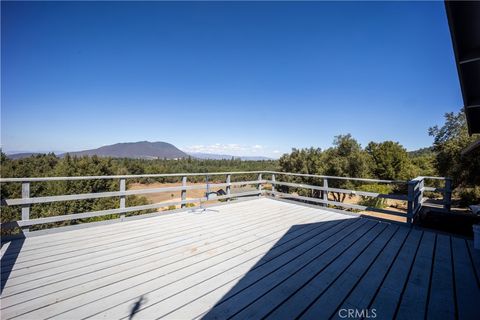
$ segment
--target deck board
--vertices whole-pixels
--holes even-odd
[[[195,319],[255,318],[268,317],[274,319],[309,318],[340,318],[338,312],[341,308],[375,309],[379,318],[455,318],[466,319],[473,318],[480,292],[478,277],[480,256],[471,241],[341,213],[263,198],[254,200],[228,203],[204,214],[195,214],[187,211],[112,224],[33,237],[21,242],[13,242],[2,248],[2,280],[6,280],[2,294],[1,319],[130,319]]]
[[[389,225],[351,264],[344,270],[339,269],[334,271],[338,273],[334,281],[328,282],[322,282],[320,276],[315,278],[316,284],[314,288],[315,292],[313,296],[317,296],[315,300],[309,304],[309,308],[303,311],[301,317],[303,319],[327,319],[334,315],[337,308],[347,295],[356,285],[381,252],[386,246],[397,232],[399,227],[395,225]],[[333,264],[332,268],[337,268]]]
[[[464,239],[452,238],[453,259],[456,296],[456,303],[458,310],[458,317],[461,319],[478,319],[478,304],[480,300],[480,289],[476,281],[473,267],[468,253],[467,244]]]
[[[342,302],[335,306],[336,308],[335,312],[329,316],[335,319],[341,319],[339,312],[341,310],[352,309],[365,310],[369,308],[378,290],[388,273],[401,249],[405,244],[405,242],[408,238],[410,231],[408,228],[400,228],[375,260],[348,295]]]
[[[435,258],[433,264],[432,282],[428,310],[428,319],[455,319],[456,311],[454,291],[454,283],[452,267],[452,261],[450,241],[450,237],[445,235],[437,235],[435,254]]]
[[[410,275],[403,292],[401,303],[399,304],[396,316],[399,319],[425,318],[430,285],[431,272],[434,254],[436,235],[430,232],[425,232],[417,252],[411,271]]]
[[[372,303],[369,307],[369,309],[374,309],[386,319],[393,319],[402,295],[404,286],[409,277],[411,268],[413,263],[420,243],[422,239],[423,233],[422,231],[412,230],[404,245],[401,249],[394,263],[380,286]]]

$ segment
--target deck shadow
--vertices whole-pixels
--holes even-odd
[[[3,293],[3,290],[9,278],[15,264],[16,260],[17,260],[25,241],[25,237],[23,236],[2,245],[9,245],[5,252],[2,256],[0,261],[1,269],[1,287],[0,294]]]
[[[339,232],[346,230],[354,232],[356,228],[363,226],[366,219],[351,218],[314,223],[293,225],[275,244],[221,299],[206,313],[201,316],[202,319],[226,319],[232,317],[238,316],[238,313],[255,302],[257,298],[262,296],[260,292],[265,288],[272,288],[278,285],[290,275],[284,275],[284,279],[277,276],[282,273],[282,268],[288,268],[294,264],[301,264],[306,256],[313,257],[324,248],[330,246],[329,240],[337,236]]]

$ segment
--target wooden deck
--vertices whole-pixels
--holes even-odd
[[[363,317],[376,315],[376,319],[478,319],[480,296],[480,251],[473,249],[472,242],[459,238],[358,217],[264,198],[227,204],[201,214],[187,212],[45,235],[12,242],[2,248],[2,319],[156,319],[160,318],[183,319],[199,318],[214,319],[290,319],[299,318],[310,319],[343,318],[352,309],[362,313]]]

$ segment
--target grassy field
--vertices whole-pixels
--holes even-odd
[[[158,193],[141,195],[152,203],[157,203],[177,201],[181,200],[181,191],[176,191],[174,192],[164,192]],[[139,190],[144,189],[163,188],[168,187],[181,186],[181,183],[152,183],[148,184],[142,183],[134,183],[128,186],[128,190]],[[198,189],[194,190],[187,190],[187,199],[193,199],[203,197],[205,196],[206,190],[204,189]],[[244,187],[232,187],[231,192],[234,193],[255,190],[255,186],[248,186]],[[216,192],[222,188],[215,188],[211,187],[209,191]],[[189,186],[196,185],[200,185],[204,184],[203,182],[201,183],[188,183]],[[159,212],[168,209],[164,207],[159,209]],[[180,208],[179,204],[176,208]],[[195,203],[196,206],[199,203]]]

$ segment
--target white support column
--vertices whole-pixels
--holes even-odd
[[[416,184],[415,180],[408,182],[408,194],[407,199],[408,197],[407,210],[407,224],[412,224],[414,211],[415,209],[415,198],[414,200],[415,192],[415,188]]]
[[[21,206],[21,219],[24,220],[29,220],[30,218],[30,209],[31,205],[30,204],[26,204]],[[22,199],[26,199],[30,198],[30,183],[28,182],[23,182],[22,185]],[[27,228],[22,228],[22,230],[24,234],[28,234],[29,230],[28,226]]]
[[[450,211],[451,207],[452,186],[452,179],[450,178],[445,178],[444,192],[443,197],[444,197],[443,202],[443,206],[445,210]]]
[[[272,184],[272,197],[275,197],[275,180],[276,182],[275,174],[272,174],[272,178],[271,179],[273,183]]]
[[[258,174],[258,182],[259,182],[257,187],[259,192],[260,192],[259,196],[261,196],[262,188],[262,184],[261,182],[262,178],[262,174],[260,174],[262,173]]]
[[[120,192],[125,192],[126,190],[126,180],[125,178],[121,178],[120,181]],[[127,196],[123,195],[121,196],[120,197],[120,201],[119,208],[123,209],[124,208],[126,207],[126,197]],[[119,219],[123,221],[125,217],[125,213],[121,213],[120,217],[121,218]]]
[[[226,195],[229,196],[231,195],[231,176],[229,173],[226,178],[226,184],[227,182],[226,191]],[[228,198],[227,197],[227,201],[229,201],[232,199]]]
[[[184,201],[185,201],[187,197],[186,196],[186,192],[187,192],[186,188],[187,184],[187,178],[188,177],[184,176],[182,178],[182,186],[183,188],[181,192],[181,200]],[[182,203],[181,205],[181,209],[182,208],[186,207],[186,203]]]
[[[327,190],[323,190],[322,193],[322,198],[324,201],[328,201],[328,192]],[[328,180],[327,178],[323,178],[323,186],[324,188],[328,188]],[[324,207],[328,206],[327,203],[324,203],[323,205]]]

